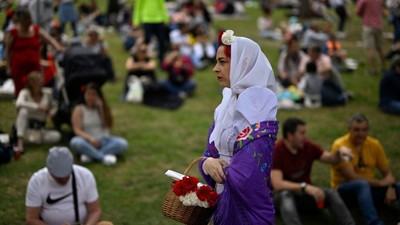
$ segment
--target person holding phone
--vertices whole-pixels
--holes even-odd
[[[109,166],[114,165],[117,161],[116,155],[119,155],[126,151],[128,147],[128,142],[123,138],[110,135],[109,128],[111,128],[113,120],[110,109],[99,87],[96,83],[90,83],[86,85],[83,95],[83,102],[75,107],[73,112],[71,121],[74,132],[76,136],[71,139],[70,144],[71,148],[77,153],[81,155],[81,161],[84,163],[92,162],[93,160],[102,162],[104,164]]]

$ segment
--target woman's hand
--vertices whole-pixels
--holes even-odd
[[[95,148],[99,148],[101,144],[100,143],[98,140],[92,137],[91,136],[88,140],[90,144],[94,146]]]
[[[224,160],[215,158],[209,157],[204,162],[202,167],[205,174],[210,175],[216,183],[223,184],[226,178],[225,174],[224,173],[223,168],[229,166]]]

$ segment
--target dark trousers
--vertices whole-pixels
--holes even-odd
[[[158,49],[159,51],[158,53],[158,57],[160,65],[162,63],[165,50],[165,45],[167,37],[163,34],[165,34],[165,27],[163,23],[144,23],[143,26],[145,34],[145,43],[148,44],[151,40],[151,39],[154,34],[157,38],[159,47],[158,45]]]
[[[347,17],[347,15],[345,7],[343,5],[341,6],[336,7],[336,12],[339,17],[338,27],[338,31],[342,32],[344,31],[344,27]]]

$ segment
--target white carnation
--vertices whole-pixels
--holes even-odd
[[[180,201],[184,204],[182,205],[189,206],[198,206],[198,202],[200,202],[196,194],[196,192],[191,192],[189,193],[184,196],[181,196],[179,197]]]
[[[197,206],[205,208],[208,208],[209,206],[207,201],[200,201],[197,196],[196,192],[190,192],[184,196],[180,196],[179,199],[183,204],[183,205],[188,206]]]
[[[208,202],[206,201],[200,201],[198,206],[205,208],[206,208],[210,207],[208,206]]]
[[[236,37],[236,36],[232,35],[235,33],[231,30],[226,30],[222,35],[221,39],[223,44],[226,45],[230,45],[235,41]]]

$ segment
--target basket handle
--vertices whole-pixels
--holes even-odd
[[[195,164],[201,160],[205,158],[208,158],[206,157],[199,157],[197,158],[192,161],[184,172],[185,173],[183,173],[186,177],[188,173],[193,166]]]

